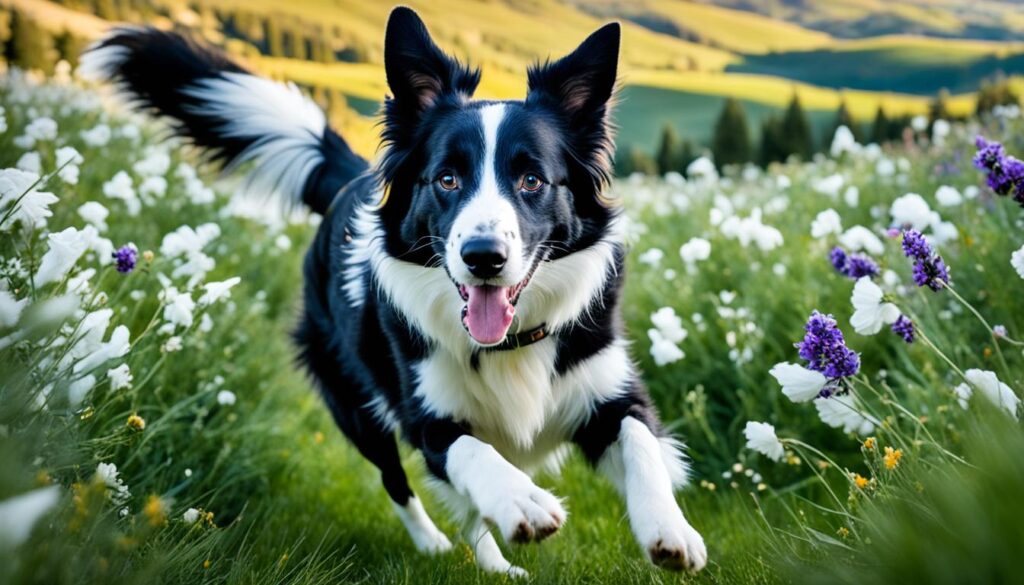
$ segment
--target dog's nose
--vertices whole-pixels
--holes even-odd
[[[490,237],[474,237],[465,241],[460,250],[462,259],[470,272],[475,276],[481,278],[491,278],[497,276],[503,268],[507,260],[508,248],[506,244],[498,238]]]

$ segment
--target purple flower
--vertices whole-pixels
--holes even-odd
[[[905,342],[909,344],[915,342],[915,328],[913,323],[909,318],[902,314],[891,326],[893,332],[902,337]]]
[[[858,354],[846,346],[844,337],[832,315],[827,315],[814,311],[805,326],[806,333],[804,339],[796,345],[800,357],[808,362],[807,368],[821,373],[831,380],[852,376],[858,372],[860,363]]]
[[[865,276],[876,276],[880,272],[878,266],[873,259],[863,254],[848,254],[843,248],[836,246],[830,253],[830,261],[837,272],[843,275],[855,280]]]
[[[915,283],[919,286],[927,286],[934,291],[942,290],[944,284],[949,283],[949,276],[948,269],[940,255],[935,252],[921,233],[915,230],[905,230],[902,245],[905,256],[914,260],[913,276]]]
[[[831,251],[829,257],[830,261],[837,272],[844,274],[848,256],[843,248],[836,246]]]
[[[986,184],[996,193],[1003,196],[1012,194],[1015,201],[1024,206],[1024,163],[1012,156],[1006,154],[1003,145],[997,142],[989,142],[979,135],[975,142],[978,150],[973,160],[975,167],[986,172]]]
[[[136,247],[131,244],[127,244],[116,250],[112,255],[116,263],[116,270],[121,273],[130,273],[136,266],[138,254]]]
[[[870,258],[865,255],[859,254],[855,255],[851,255],[847,264],[846,275],[855,280],[865,276],[873,277],[879,274],[879,269],[876,263]]]
[[[1007,335],[1007,330],[1005,326],[1001,325],[995,325],[993,328],[993,332],[996,337],[1000,337],[1005,338]]]

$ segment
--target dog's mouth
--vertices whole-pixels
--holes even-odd
[[[515,316],[517,303],[523,291],[529,283],[540,262],[536,262],[523,280],[513,286],[479,285],[472,285],[456,283],[461,298],[466,302],[461,311],[461,322],[471,337],[480,345],[495,345],[504,340]]]

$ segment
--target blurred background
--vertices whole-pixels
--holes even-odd
[[[934,0],[523,0],[433,0],[407,2],[421,13],[440,45],[484,70],[479,97],[516,98],[525,94],[525,69],[531,62],[566,53],[604,21],[619,20],[624,26],[621,99],[615,115],[619,125],[618,173],[681,171],[704,150],[711,150],[718,165],[749,162],[765,165],[796,153],[803,158],[827,148],[838,125],[848,125],[861,143],[900,140],[912,116],[952,120],[1017,101],[1024,65],[1024,8],[1017,2]],[[143,23],[188,30],[234,55],[255,71],[302,86],[328,111],[333,122],[363,155],[372,156],[378,142],[373,117],[386,91],[382,63],[383,26],[393,3],[352,0],[307,0],[288,2],[269,0],[0,0],[0,39],[9,62],[22,68],[50,71],[61,58],[74,64],[81,49],[111,26],[121,23]]]

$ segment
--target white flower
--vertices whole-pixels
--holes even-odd
[[[833,428],[842,428],[844,432],[862,435],[870,434],[879,423],[877,419],[860,411],[852,395],[835,395],[829,398],[819,398],[814,400],[819,416],[824,423]]]
[[[949,135],[951,127],[950,123],[948,121],[941,119],[934,120],[932,127],[932,139],[933,143],[940,146],[945,143],[945,138]]]
[[[59,499],[59,486],[51,485],[0,501],[0,516],[3,520],[0,524],[0,550],[10,550],[19,546],[27,540],[39,519],[52,509]]]
[[[638,261],[652,267],[657,267],[664,256],[664,252],[658,248],[651,248],[638,256]]]
[[[218,404],[228,406],[234,405],[236,402],[236,395],[229,390],[222,390],[218,392],[216,397]]]
[[[190,508],[184,512],[182,518],[185,523],[190,525],[194,524],[199,520],[200,516],[200,512],[195,508]]]
[[[856,154],[861,150],[861,146],[856,140],[851,130],[846,125],[842,125],[837,128],[832,141],[830,149],[830,153],[833,158],[837,158],[843,154],[848,152],[852,154]]]
[[[96,227],[91,225],[86,225],[81,231],[87,242],[88,249],[95,252],[99,264],[103,265],[107,265],[113,262],[113,257],[114,247],[112,241],[107,238],[102,237]]]
[[[994,372],[977,369],[970,369],[965,372],[966,380],[993,404],[1003,409],[1016,420],[1018,416],[1017,412],[1021,401],[1009,386],[999,380]]]
[[[115,505],[123,505],[131,496],[131,494],[121,478],[116,465],[112,463],[101,463],[98,464],[96,471],[96,478],[101,481],[107,488]]]
[[[911,120],[911,126],[914,131],[918,132],[922,132],[926,130],[928,126],[928,117],[924,115],[915,115]]]
[[[959,237],[959,233],[956,227],[952,222],[945,221],[941,221],[932,225],[932,233],[927,238],[930,243],[936,246],[942,246],[951,241],[955,240]]]
[[[41,156],[38,152],[30,151],[22,155],[18,160],[15,165],[17,169],[37,175],[42,174],[42,167]]]
[[[697,262],[706,260],[710,257],[711,249],[711,245],[709,241],[703,238],[694,237],[682,245],[679,250],[679,254],[681,258],[686,264],[691,265]]]
[[[719,176],[713,162],[707,156],[701,156],[693,161],[687,166],[686,173],[691,180],[701,181],[711,183],[717,181]]]
[[[176,260],[177,265],[171,275],[176,278],[184,275],[190,277],[190,283],[194,284],[203,278],[207,272],[215,266],[215,261],[203,252],[203,248],[219,236],[221,232],[219,226],[213,223],[205,223],[194,229],[189,226],[184,225],[172,232],[165,235],[162,241],[160,250],[162,255]]]
[[[173,291],[167,297],[163,315],[166,321],[172,324],[186,328],[191,326],[194,320],[193,315],[195,304],[189,292],[178,293]]]
[[[973,394],[971,386],[965,383],[961,383],[954,388],[954,393],[961,408],[965,410],[968,409],[969,401]]]
[[[819,239],[832,234],[838,235],[842,233],[841,219],[839,215],[835,210],[830,208],[817,214],[811,225],[811,233],[812,237]]]
[[[93,226],[100,232],[106,231],[108,228],[106,220],[110,212],[104,205],[96,201],[90,201],[85,203],[78,208],[78,215],[84,219],[89,224]]]
[[[4,133],[8,130],[8,126],[6,116],[6,109],[2,106],[0,106],[0,134]]]
[[[145,196],[163,197],[165,195],[168,184],[166,179],[161,176],[152,176],[145,178],[139,187],[139,193]]]
[[[935,195],[938,204],[944,207],[950,207],[960,205],[963,201],[963,197],[956,188],[946,185],[942,185],[937,190]]]
[[[671,307],[663,307],[651,315],[651,321],[664,338],[674,343],[682,342],[687,336],[687,331],[682,326],[681,318],[676,315],[675,310]]]
[[[874,255],[880,255],[884,253],[884,246],[881,240],[870,230],[863,226],[857,225],[846,230],[839,238],[839,242],[851,252],[864,251]]]
[[[28,302],[28,298],[19,300],[15,298],[13,294],[5,290],[0,290],[0,328],[5,328],[12,327],[17,324],[20,318],[21,314]]]
[[[198,330],[203,333],[207,333],[213,329],[214,324],[212,319],[208,313],[203,313],[200,319],[200,323],[198,327]]]
[[[230,297],[230,290],[241,281],[240,277],[233,277],[224,281],[207,283],[203,287],[205,291],[200,297],[197,304],[202,307],[214,304],[218,301]]]
[[[107,376],[111,384],[111,390],[117,391],[121,389],[130,388],[133,381],[133,377],[127,364],[121,364],[115,368],[107,370]]]
[[[72,408],[77,408],[82,402],[87,394],[96,384],[96,377],[90,374],[71,382],[68,388],[68,399]]]
[[[28,148],[32,148],[37,141],[51,141],[56,139],[58,128],[57,124],[52,118],[44,117],[40,117],[33,120],[26,126],[23,137],[25,140],[21,143]]]
[[[81,131],[80,136],[85,144],[91,147],[103,147],[108,143],[111,137],[111,131],[109,126],[101,123],[89,130]]]
[[[84,160],[80,153],[74,148],[69,146],[65,146],[58,149],[55,154],[56,161],[56,165],[59,170],[58,175],[64,182],[70,185],[77,185],[79,178],[80,169],[78,167]]]
[[[781,384],[783,393],[793,402],[805,402],[816,398],[827,383],[826,377],[819,372],[811,370],[799,365],[790,363],[778,363],[768,372]]]
[[[844,177],[837,173],[826,177],[815,180],[812,184],[812,188],[817,192],[834,199],[838,197],[839,191],[845,183]]]
[[[119,171],[108,181],[103,186],[103,193],[108,197],[122,200],[125,204],[128,215],[137,216],[141,209],[141,203],[138,198],[134,189],[132,179],[128,173],[124,171]]]
[[[772,267],[773,274],[779,277],[784,277],[787,273],[787,268],[785,264],[779,263],[775,263]]]
[[[878,176],[883,177],[890,177],[894,175],[896,171],[896,166],[894,162],[887,158],[884,157],[879,159],[876,165],[875,171]]]
[[[1020,248],[1012,253],[1010,262],[1012,267],[1013,267],[1021,278],[1024,279],[1024,245]]]
[[[88,354],[81,358],[74,366],[73,371],[77,373],[89,371],[110,360],[120,358],[127,354],[130,349],[129,337],[131,333],[125,325],[119,325],[112,332],[108,341],[100,344]]]
[[[39,179],[39,175],[17,169],[2,169],[0,173],[0,218],[9,211],[11,206],[17,206],[12,215],[0,227],[0,231],[6,231],[15,222],[20,221],[23,228],[28,229],[45,225],[45,219],[53,214],[48,208],[59,199],[51,193],[38,191],[36,183]]]
[[[783,457],[785,453],[783,445],[779,440],[776,435],[774,426],[767,423],[748,421],[744,430],[744,435],[747,440],[746,447],[762,454],[775,461],[780,461]]]
[[[649,329],[647,333],[652,343],[650,352],[657,366],[663,366],[680,360],[684,358],[685,354],[675,343],[668,339],[666,339],[658,329]]]
[[[750,217],[744,218],[737,216],[731,216],[722,221],[720,228],[723,235],[729,238],[737,240],[744,247],[748,247],[750,243],[754,243],[763,251],[769,251],[783,244],[783,237],[780,231],[762,223],[761,218],[762,214],[760,208],[755,208]]]
[[[893,224],[904,227],[911,227],[916,230],[923,232],[931,225],[939,221],[938,214],[932,211],[923,197],[916,193],[908,193],[893,201],[890,208]]]
[[[859,204],[859,196],[860,192],[858,186],[850,185],[845,191],[843,197],[844,201],[848,207],[857,207]]]
[[[182,338],[179,336],[171,336],[161,347],[161,351],[165,353],[170,353],[181,350],[183,346]]]
[[[135,173],[143,177],[165,176],[170,167],[171,161],[170,156],[165,152],[157,150],[153,150],[143,159],[135,163],[132,168]]]
[[[890,324],[896,321],[900,315],[900,311],[893,303],[883,302],[883,291],[868,276],[860,278],[856,283],[852,292],[851,301],[855,310],[850,321],[856,332],[863,335],[873,335],[879,332],[883,325]]]
[[[47,236],[49,247],[40,262],[39,268],[33,280],[36,288],[51,282],[60,281],[69,272],[88,247],[88,234],[71,227],[57,233],[52,233]]]
[[[274,244],[279,250],[286,251],[291,249],[292,243],[290,239],[287,235],[283,234],[279,234],[274,240]]]

